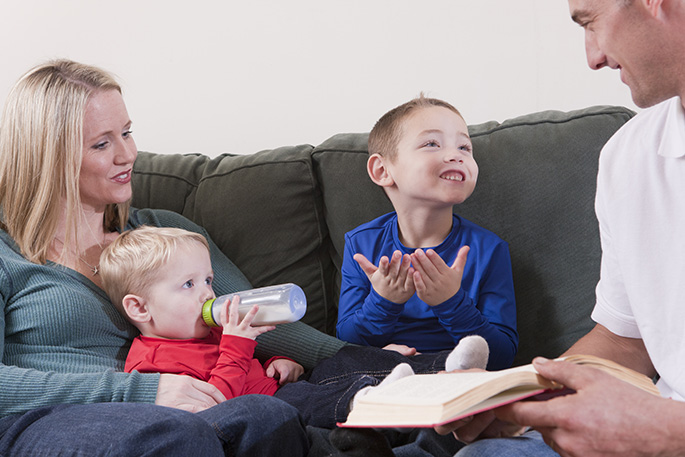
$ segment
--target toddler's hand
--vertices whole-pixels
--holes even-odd
[[[391,259],[385,256],[381,258],[377,267],[370,262],[366,257],[358,253],[353,256],[369,279],[374,290],[385,299],[395,303],[404,303],[415,293],[415,288],[413,279],[414,269],[411,265],[411,257],[407,254],[402,255],[401,251],[395,251],[392,255]]]
[[[431,249],[424,251],[418,248],[410,257],[415,269],[413,279],[418,297],[430,306],[434,306],[444,302],[456,294],[460,290],[464,268],[469,250],[469,246],[463,246],[459,251],[455,260],[452,266],[448,266],[436,252]]]
[[[300,376],[304,373],[304,369],[300,364],[288,359],[276,359],[266,368],[266,375],[279,380],[279,385],[285,385],[285,384],[297,381]]]
[[[233,335],[251,339],[256,339],[256,337],[271,330],[275,329],[275,326],[266,326],[252,327],[252,322],[259,309],[255,304],[248,312],[241,321],[239,317],[238,309],[240,301],[240,296],[234,296],[232,300],[228,300],[224,305],[220,313],[220,319],[223,325],[223,334],[228,335]]]

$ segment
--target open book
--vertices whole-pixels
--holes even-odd
[[[563,392],[563,386],[548,380],[539,375],[531,364],[499,371],[463,372],[432,374],[422,374],[406,377],[390,384],[382,389],[374,389],[356,402],[345,423],[337,424],[343,427],[431,427],[443,424],[506,404],[547,392]],[[582,365],[590,365],[651,393],[659,396],[659,391],[650,379],[643,375],[613,362],[598,357],[585,355],[572,355],[564,359]]]

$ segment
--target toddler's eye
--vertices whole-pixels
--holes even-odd
[[[188,280],[183,284],[183,288],[192,288],[194,284],[192,280]]]
[[[471,145],[467,144],[460,146],[460,150],[470,153],[472,152],[472,148]]]
[[[432,140],[427,142],[424,145],[424,147],[439,147],[439,144],[435,141]]]
[[[213,281],[213,277],[210,277],[206,278],[205,282],[206,284],[211,286],[211,285]]]

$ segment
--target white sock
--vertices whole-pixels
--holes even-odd
[[[470,335],[461,339],[458,344],[448,356],[445,363],[445,370],[449,372],[455,370],[464,370],[472,368],[478,368],[485,369],[486,367],[489,355],[489,348],[485,339],[477,335]]]
[[[373,389],[380,389],[404,377],[414,375],[414,372],[410,365],[406,363],[401,363],[396,366],[377,386],[368,386],[361,389],[354,396],[350,404],[350,410],[353,409],[356,401],[368,393]]]

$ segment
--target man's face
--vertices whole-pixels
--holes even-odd
[[[673,51],[671,42],[661,22],[638,0],[627,3],[620,0],[569,0],[570,13],[574,21],[584,28],[587,60],[591,69],[599,69],[606,66],[620,71],[622,81],[629,86],[634,102],[641,107],[648,107],[678,94],[678,80],[680,76],[673,65],[674,56],[679,55]]]

